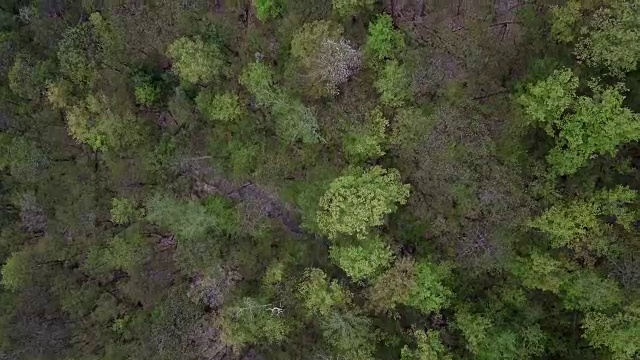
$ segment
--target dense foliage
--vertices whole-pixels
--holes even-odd
[[[403,360],[518,359],[632,360],[640,358],[640,146],[640,2],[636,0],[543,1],[301,0],[244,0],[62,1],[4,0],[0,8],[0,359],[45,360],[399,359]]]

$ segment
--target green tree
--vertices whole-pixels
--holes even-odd
[[[545,335],[537,325],[519,329],[515,329],[507,327],[498,327],[492,320],[485,316],[471,313],[464,311],[458,311],[455,317],[455,325],[459,328],[467,342],[467,348],[477,359],[527,359],[537,355],[541,355],[544,350]]]
[[[572,174],[585,165],[589,159],[596,155],[616,155],[619,146],[640,139],[640,116],[622,105],[625,96],[621,95],[622,86],[604,88],[594,83],[590,84],[593,92],[593,97],[575,95],[579,82],[570,69],[557,70],[547,79],[528,86],[526,92],[519,99],[527,115],[535,121],[543,125],[547,133],[556,140],[556,145],[547,156],[547,160],[557,174],[562,175]]]
[[[578,199],[555,205],[530,222],[530,226],[549,235],[553,248],[568,247],[581,254],[592,252],[598,255],[604,255],[611,254],[614,250],[612,244],[615,238],[612,233],[612,225],[603,221],[603,216],[615,216],[615,223],[625,229],[630,230],[634,219],[634,212],[628,209],[626,205],[635,202],[637,196],[636,192],[626,187],[620,186],[610,190],[606,189],[597,191],[587,199]]]
[[[595,272],[587,270],[581,270],[573,274],[565,284],[561,296],[563,300],[565,308],[569,310],[577,310],[585,312],[590,311],[605,311],[611,309],[620,304],[623,300],[623,295],[616,282],[613,280],[600,277]]]
[[[353,125],[351,130],[345,137],[343,141],[344,150],[347,158],[355,162],[360,162],[379,157],[385,154],[384,148],[387,141],[386,130],[388,125],[388,121],[380,109],[376,107],[369,115],[365,124],[361,124]]]
[[[161,92],[160,87],[155,83],[150,75],[142,73],[139,73],[133,76],[134,93],[135,97],[137,103],[147,106],[151,106],[155,104],[159,99]]]
[[[146,205],[147,209],[147,220],[160,226],[171,230],[179,239],[190,240],[202,239],[209,231],[214,231],[218,233],[235,233],[238,228],[238,220],[236,212],[231,208],[225,199],[216,197],[212,197],[201,203],[191,200],[178,200],[170,197],[156,196],[148,201]]]
[[[596,312],[588,312],[583,322],[584,336],[593,347],[600,349],[608,349],[615,359],[620,360],[628,360],[636,358],[640,353],[640,319],[640,308],[636,302],[625,309],[625,310],[612,315]]]
[[[120,100],[101,94],[96,96],[90,94],[85,101],[71,107],[66,114],[67,125],[72,136],[78,141],[86,144],[97,151],[121,150],[139,145],[143,140],[144,126],[131,110],[118,101]]]
[[[256,14],[257,18],[261,21],[266,21],[272,18],[275,18],[279,16],[283,9],[283,4],[282,6],[281,0],[254,0],[254,4],[256,9]]]
[[[576,41],[575,53],[578,58],[593,66],[601,66],[607,68],[614,74],[619,75],[636,69],[640,55],[640,16],[640,4],[636,1],[611,1],[606,5],[594,11],[586,23],[580,30],[581,37]],[[574,4],[567,5],[575,8]]]
[[[6,261],[1,270],[2,280],[2,285],[6,288],[12,291],[19,290],[24,287],[31,285],[33,283],[37,265],[34,261],[34,254],[27,249],[10,254],[11,255]]]
[[[343,17],[354,16],[358,15],[362,11],[367,10],[371,10],[375,4],[375,0],[332,0],[332,6],[333,10],[338,16]]]
[[[367,291],[369,302],[369,307],[378,313],[382,313],[394,310],[397,304],[406,303],[411,293],[416,287],[416,268],[415,261],[410,258],[401,258],[396,261],[391,268],[373,280],[371,288]]]
[[[132,200],[125,198],[113,198],[111,204],[111,219],[114,223],[119,224],[126,224],[137,220],[140,215],[140,210],[138,210],[136,204]]]
[[[320,209],[317,215],[317,222],[321,230],[333,239],[340,234],[355,235],[362,237],[366,235],[372,227],[382,225],[384,216],[396,210],[398,205],[405,203],[409,195],[409,185],[400,183],[400,173],[394,169],[387,170],[377,166],[366,170],[361,168],[353,169],[345,175],[334,180],[330,185],[328,190],[320,200]]]
[[[323,317],[342,308],[346,305],[350,303],[352,295],[348,291],[338,284],[336,280],[328,280],[326,275],[322,270],[315,268],[305,269],[304,277],[298,287],[298,295],[305,309],[308,314],[315,315]]]
[[[206,83],[211,81],[225,72],[225,65],[219,48],[214,44],[208,43],[197,37],[193,38],[181,37],[174,41],[168,48],[167,53],[173,62],[176,73],[184,80],[191,83]]]
[[[247,297],[237,303],[225,307],[223,311],[222,318],[220,324],[222,331],[222,339],[227,344],[238,348],[246,345],[264,343],[269,344],[282,342],[287,336],[291,329],[285,320],[284,309],[256,298]]]
[[[453,296],[453,291],[445,284],[451,276],[450,270],[448,266],[444,264],[436,265],[426,261],[421,261],[416,266],[415,286],[410,292],[404,303],[418,309],[426,314],[437,311],[448,306]]]
[[[244,115],[245,111],[238,96],[238,95],[229,92],[212,95],[205,92],[201,92],[196,99],[196,103],[201,112],[206,115],[209,119],[226,123],[237,121]]]
[[[37,61],[24,54],[18,54],[15,58],[14,62],[10,69],[8,74],[9,88],[17,95],[27,99],[40,99],[45,91],[46,81],[50,76],[50,64],[41,61]]]
[[[405,48],[404,35],[399,31],[394,29],[391,15],[385,14],[377,17],[375,21],[369,24],[368,32],[368,36],[366,44],[366,53],[372,60],[374,64],[380,64],[386,60],[395,59]]]
[[[428,330],[426,333],[421,330],[417,330],[412,333],[416,339],[417,345],[417,349],[411,350],[406,344],[401,351],[401,360],[451,360],[454,358],[449,353],[441,341],[439,332],[435,330]]]
[[[364,360],[373,359],[373,354],[375,347],[376,334],[373,330],[371,320],[366,317],[349,312],[333,312],[327,317],[322,319],[321,326],[323,338],[331,345],[336,353],[342,358],[350,360]]]
[[[374,85],[380,96],[381,102],[385,105],[398,108],[403,106],[406,102],[410,101],[412,97],[411,88],[411,83],[406,68],[396,60],[388,61],[380,73],[379,78]]]
[[[356,244],[350,245],[335,245],[330,248],[330,258],[341,268],[355,281],[369,279],[377,275],[390,265],[393,259],[393,253],[387,244],[378,236],[371,236],[371,237],[360,241]]]
[[[359,51],[351,47],[349,43],[342,38],[343,29],[338,25],[326,20],[321,20],[305,24],[300,31],[295,34],[291,43],[291,53],[301,64],[306,71],[306,82],[310,84],[312,95],[320,96],[338,94],[337,86],[345,82],[359,69],[361,58]]]
[[[255,98],[258,104],[262,106],[267,106],[274,102],[275,94],[275,77],[273,69],[261,62],[252,62],[243,71],[239,79],[239,81]]]

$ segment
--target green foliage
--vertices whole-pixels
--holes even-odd
[[[345,175],[334,180],[330,185],[328,190],[320,200],[320,209],[317,215],[317,221],[320,229],[330,237],[334,238],[340,234],[355,235],[362,237],[366,235],[372,227],[382,225],[384,216],[396,210],[397,206],[405,203],[409,195],[409,185],[400,183],[400,173],[394,169],[387,170],[377,166],[366,170],[361,168],[354,169]]]
[[[93,29],[89,22],[85,22],[73,27],[69,28],[64,34],[62,39],[59,44],[57,53],[61,72],[75,84],[86,85],[91,83],[96,80],[98,68],[102,61],[102,53],[98,41],[94,38]]]
[[[8,290],[15,291],[30,285],[33,281],[34,274],[33,253],[24,250],[12,253],[10,257],[6,261],[1,270],[2,280],[1,284]]]
[[[580,2],[575,0],[570,0],[563,6],[554,6],[551,12],[553,17],[551,31],[554,38],[561,42],[566,43],[574,41],[576,34],[576,25],[580,22],[582,15]]]
[[[274,89],[274,72],[270,67],[261,62],[253,62],[246,67],[240,76],[239,81],[255,98],[258,104],[262,106],[267,106],[272,103],[275,96]]]
[[[575,52],[577,57],[593,66],[602,66],[607,68],[614,74],[620,75],[625,72],[633,71],[637,66],[640,55],[640,17],[640,4],[636,1],[612,1],[610,6],[598,9],[591,17],[589,24],[581,29],[582,37],[577,41]]]
[[[406,68],[396,60],[388,61],[380,73],[379,78],[374,85],[380,96],[381,102],[385,105],[398,108],[403,106],[406,102],[411,100],[412,96],[411,89],[411,83]]]
[[[13,64],[8,73],[9,88],[16,94],[27,99],[39,99],[44,92],[47,79],[50,75],[48,67],[48,64],[36,61],[23,54],[18,54],[15,59]]]
[[[315,268],[305,270],[304,277],[298,288],[298,294],[308,314],[324,317],[335,311],[341,309],[351,301],[351,294],[345,289],[338,284],[336,280],[328,281],[325,273],[322,270]]]
[[[124,270],[131,274],[141,267],[151,254],[151,249],[149,242],[138,232],[134,231],[130,231],[123,234],[115,236],[105,247],[96,249],[88,254],[87,265],[92,273],[97,274],[115,270]]]
[[[420,109],[412,107],[403,107],[398,109],[391,126],[391,132],[389,136],[389,141],[395,148],[408,150],[416,147],[425,135],[426,136],[432,127],[433,123],[433,119],[426,116]]]
[[[141,73],[139,73],[133,76],[134,93],[137,103],[147,106],[151,106],[155,104],[159,99],[161,92],[160,87],[155,83],[150,75]]]
[[[208,117],[206,118],[216,121],[227,123],[233,122],[238,120],[243,116],[245,111],[240,101],[238,95],[229,92],[217,94],[211,96],[204,92],[201,92],[196,99],[196,103],[200,111]]]
[[[229,207],[225,199],[214,197],[209,198],[206,202],[202,203],[190,200],[177,200],[169,197],[155,196],[149,200],[146,205],[147,209],[147,220],[171,231],[175,234],[178,239],[185,240],[194,240],[203,239],[209,231],[217,233],[233,233],[237,231],[238,227],[238,220],[235,211]]]
[[[305,143],[315,143],[319,141],[318,128],[317,120],[312,110],[297,99],[293,99],[283,90],[275,87],[273,77],[273,70],[258,61],[249,65],[242,74],[239,80],[241,84],[245,86],[254,97],[259,105],[270,108],[276,123],[276,130],[281,139],[289,144],[299,140]]]
[[[255,298],[246,297],[236,304],[228,306],[224,308],[220,325],[222,329],[222,337],[224,342],[229,345],[238,348],[246,345],[264,343],[268,344],[282,342],[291,330],[285,319],[285,315],[280,312],[278,307]]]
[[[111,219],[114,223],[119,224],[126,224],[131,222],[136,221],[141,214],[136,205],[132,200],[125,198],[113,198],[111,204]]]
[[[497,327],[490,319],[485,316],[471,313],[464,311],[456,312],[455,324],[461,331],[467,342],[467,349],[479,359],[525,359],[541,354],[544,348],[545,335],[538,326],[534,326],[517,330],[513,329]]]
[[[622,293],[614,280],[602,278],[593,272],[584,270],[574,274],[565,285],[562,297],[564,302],[564,306],[569,310],[577,310],[585,312],[592,311],[604,311],[612,308],[621,303],[623,299]]]
[[[394,310],[397,303],[406,303],[411,293],[416,287],[416,267],[413,259],[407,258],[401,258],[396,261],[391,269],[388,270],[374,280],[371,287],[368,292],[369,303],[369,307],[378,313],[382,313]]]
[[[386,142],[386,129],[388,125],[388,121],[380,109],[376,108],[368,115],[367,122],[363,125],[355,125],[351,133],[346,136],[343,143],[344,150],[348,158],[354,162],[360,162],[379,157],[386,153],[383,149]]]
[[[605,189],[596,192],[587,199],[578,199],[553,206],[547,210],[539,217],[531,221],[530,226],[549,235],[553,248],[568,247],[579,253],[592,252],[599,255],[610,254],[614,250],[611,245],[613,239],[611,235],[612,225],[603,221],[603,216],[615,216],[615,223],[629,230],[634,219],[633,213],[624,205],[635,202],[637,196],[636,192],[626,187],[620,186],[609,190]]]
[[[283,141],[290,143],[300,141],[306,144],[316,143],[320,141],[320,137],[318,133],[318,128],[317,119],[312,109],[306,106],[301,102],[295,99],[289,97],[283,93],[279,93],[272,104],[272,112],[275,118],[276,124],[276,131]]]
[[[335,245],[330,248],[330,258],[341,268],[355,281],[365,280],[374,277],[390,265],[393,259],[393,253],[385,242],[377,236],[360,241],[360,243],[352,245]]]
[[[640,337],[640,309],[637,304],[632,304],[623,311],[613,315],[595,312],[588,312],[583,322],[584,336],[593,347],[601,349],[605,348],[613,355],[612,358],[618,360],[629,360],[635,358],[640,352],[640,342],[637,341]]]
[[[525,287],[547,291],[558,294],[569,279],[569,275],[568,271],[570,268],[569,264],[560,261],[553,258],[548,254],[534,252],[530,257],[523,259],[519,259],[513,262],[511,270],[520,280]]]
[[[256,14],[257,18],[261,21],[266,21],[272,18],[275,18],[279,16],[283,9],[282,4],[280,0],[255,0],[254,3],[256,10]]]
[[[350,312],[339,313],[333,311],[330,315],[322,320],[321,325],[323,338],[332,346],[335,352],[339,354],[341,358],[352,360],[364,360],[373,359],[373,353],[375,350],[375,339],[376,335],[372,328],[371,320],[363,316]]]
[[[0,134],[0,168],[8,168],[9,172],[16,180],[24,182],[31,182],[36,181],[38,177],[48,164],[48,161],[40,149],[32,142],[22,137],[14,137],[7,134]]]
[[[415,285],[404,302],[406,304],[416,308],[426,314],[438,311],[448,306],[454,293],[445,285],[451,276],[449,267],[444,264],[436,265],[426,261],[421,261],[416,266],[416,270]]]
[[[138,145],[142,142],[143,128],[139,119],[127,108],[121,108],[122,105],[104,95],[97,96],[89,95],[85,102],[74,106],[67,111],[66,118],[70,134],[78,141],[89,145],[92,149],[100,151],[119,150]]]
[[[449,353],[441,341],[439,332],[435,330],[429,330],[425,333],[423,330],[418,330],[413,333],[416,339],[417,347],[415,350],[411,350],[408,346],[404,346],[401,351],[401,360],[452,360],[453,358]]]
[[[360,52],[352,47],[347,41],[342,38],[343,29],[338,25],[326,20],[320,20],[305,24],[301,30],[294,35],[291,44],[291,53],[298,61],[306,72],[306,81],[309,85],[311,95],[319,97],[327,95],[334,95],[338,93],[337,86],[345,82],[359,69],[361,60]]]
[[[394,59],[404,50],[405,45],[404,36],[401,32],[394,29],[392,18],[387,14],[377,16],[375,21],[369,24],[368,35],[366,46],[366,51],[375,63],[379,63],[385,60]]]
[[[358,15],[361,11],[366,10],[371,10],[375,4],[375,0],[332,0],[332,6],[333,10],[338,16],[343,17],[354,16]]]
[[[549,78],[527,87],[527,92],[520,97],[520,102],[523,106],[526,114],[535,121],[541,123],[549,135],[555,139],[556,145],[547,156],[547,160],[554,170],[560,175],[572,174],[585,165],[589,159],[597,155],[606,155],[614,156],[618,151],[619,146],[640,138],[640,128],[639,115],[622,106],[624,98],[621,86],[604,88],[592,83],[593,97],[577,96],[578,80],[569,69],[555,71]]]
[[[181,37],[176,40],[168,47],[167,54],[172,60],[175,70],[182,80],[192,83],[205,83],[210,82],[219,76],[224,73],[226,65],[222,59],[222,55],[218,47],[214,44],[208,43],[197,37],[193,38]]]

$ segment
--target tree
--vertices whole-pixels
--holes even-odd
[[[366,44],[366,53],[374,64],[380,64],[387,60],[396,59],[398,55],[404,50],[405,44],[403,34],[393,28],[393,22],[391,16],[384,14],[377,17],[375,21],[369,24],[368,32],[368,36]]]
[[[73,27],[69,28],[64,34],[62,39],[59,44],[57,53],[61,71],[69,80],[75,84],[83,86],[91,84],[96,80],[98,76],[97,72],[103,61],[103,54],[98,41],[95,37],[92,26],[90,22],[85,22]]]
[[[126,107],[115,98],[110,98],[103,94],[87,96],[86,101],[73,106],[66,112],[66,119],[70,134],[79,142],[89,145],[92,149],[100,151],[115,151],[139,145],[143,140],[144,128],[141,122],[130,109]]]
[[[415,286],[412,288],[404,302],[407,305],[414,307],[426,314],[438,311],[448,305],[454,293],[446,286],[446,282],[451,276],[449,267],[445,264],[436,265],[426,261],[421,261],[416,265]]]
[[[338,94],[337,86],[345,82],[359,70],[361,59],[360,52],[352,48],[348,42],[342,38],[342,28],[325,19],[304,25],[300,32],[296,33],[292,39],[291,48],[292,55],[298,59],[307,72],[307,79],[311,86],[312,94],[319,96]]]
[[[332,0],[332,4],[333,10],[337,15],[341,17],[356,16],[360,11],[367,10],[371,10],[375,4],[375,0]]]
[[[595,83],[590,84],[594,95],[590,97],[575,95],[579,82],[570,69],[557,70],[547,79],[528,86],[526,92],[519,99],[527,115],[535,121],[543,125],[547,134],[555,139],[556,145],[546,157],[554,172],[560,175],[568,175],[575,172],[594,156],[607,154],[613,157],[617,152],[619,146],[640,138],[640,116],[623,107],[624,96],[621,95],[622,86],[603,88]]]
[[[583,270],[574,273],[565,284],[561,295],[566,309],[586,312],[591,311],[605,311],[611,309],[620,304],[623,300],[623,295],[616,282],[610,279],[602,278],[592,271],[587,270]]]
[[[18,54],[15,58],[14,62],[8,74],[9,86],[14,93],[24,98],[34,100],[39,100],[45,91],[46,81],[50,75],[50,64],[32,59],[24,54]]]
[[[569,274],[568,270],[572,268],[571,264],[554,259],[548,254],[544,253],[534,252],[527,258],[520,258],[515,260],[511,265],[512,271],[520,280],[523,285],[528,288],[541,290],[559,294],[561,290],[569,279]]]
[[[137,208],[135,203],[129,199],[123,198],[113,198],[111,204],[111,220],[115,223],[120,224],[124,224],[136,221],[141,214]]]
[[[151,106],[155,104],[159,99],[161,92],[160,87],[156,84],[151,76],[147,74],[141,73],[137,73],[133,78],[134,92],[135,98],[137,103],[147,106]]]
[[[392,60],[387,62],[383,69],[380,73],[379,78],[374,85],[380,96],[381,102],[385,105],[398,108],[403,106],[406,102],[411,100],[412,96],[411,89],[411,83],[406,69],[396,60]]]
[[[293,98],[282,89],[275,87],[273,76],[273,71],[270,67],[258,62],[249,65],[243,72],[239,80],[252,94],[255,98],[258,105],[269,108],[274,116],[276,131],[281,139],[287,143],[293,143],[300,140],[304,143],[317,143],[320,139],[318,132],[318,126],[316,117],[312,109],[306,106],[300,101]]]
[[[369,115],[365,124],[355,124],[351,126],[352,130],[344,137],[343,144],[346,157],[356,163],[379,157],[385,154],[384,148],[387,141],[386,130],[388,125],[388,121],[382,112],[379,108],[375,108]]]
[[[183,80],[192,83],[205,83],[210,82],[223,73],[225,64],[222,59],[222,55],[219,49],[216,45],[204,41],[198,37],[193,38],[181,37],[176,40],[168,47],[167,54],[172,61],[176,72]]]
[[[302,281],[298,287],[298,295],[305,309],[308,314],[322,317],[327,316],[332,312],[340,310],[350,303],[352,295],[350,292],[338,284],[336,280],[327,280],[327,276],[322,270],[315,268],[305,270],[304,276]]]
[[[246,67],[239,78],[239,82],[253,95],[260,106],[269,106],[274,101],[275,95],[274,87],[275,83],[273,69],[261,62],[253,62]]]
[[[373,353],[375,349],[375,343],[376,335],[372,328],[372,324],[371,320],[363,316],[348,311],[346,312],[333,312],[327,317],[322,319],[321,324],[323,338],[331,345],[336,353],[340,354],[341,358],[352,360],[364,360],[373,359]]]
[[[282,6],[281,0],[254,0],[254,4],[256,9],[256,14],[257,18],[261,21],[266,21],[272,18],[279,16],[283,9],[283,4]]]
[[[364,237],[372,227],[382,225],[384,216],[396,210],[398,205],[405,203],[409,195],[409,185],[400,183],[400,173],[394,169],[387,170],[377,166],[369,169],[357,168],[334,180],[330,185],[328,190],[320,200],[320,209],[317,215],[317,221],[320,229],[330,237],[334,238],[340,234],[353,235]]]
[[[32,284],[35,273],[34,254],[28,250],[22,250],[11,254],[11,255],[6,261],[1,270],[2,280],[2,285],[9,290],[14,291],[30,285]]]
[[[353,245],[335,245],[330,248],[330,257],[339,267],[343,269],[352,280],[357,281],[373,278],[390,265],[393,259],[393,253],[385,242],[378,236],[373,236]]]
[[[568,247],[580,254],[586,254],[590,252],[600,255],[612,254],[615,250],[612,246],[613,239],[611,231],[614,226],[603,221],[602,216],[615,216],[615,224],[630,231],[634,217],[633,212],[626,208],[626,204],[633,203],[637,197],[636,192],[626,187],[620,186],[609,190],[605,189],[597,191],[587,199],[578,199],[552,206],[539,217],[532,220],[530,226],[549,235],[553,248]]]
[[[236,94],[228,92],[211,95],[205,92],[201,92],[196,99],[196,102],[200,111],[206,115],[208,119],[225,123],[237,121],[244,115],[245,110],[240,101],[240,98]]]
[[[177,200],[170,197],[156,196],[149,200],[146,205],[147,211],[147,220],[160,226],[170,229],[179,239],[188,240],[202,239],[206,235],[208,231],[214,231],[218,233],[232,233],[236,232],[238,224],[238,219],[234,210],[229,205],[225,199],[216,197],[212,197],[203,203],[191,200]]]
[[[637,341],[640,336],[640,308],[636,302],[627,307],[624,311],[618,312],[613,315],[597,312],[591,312],[587,313],[582,325],[584,332],[583,336],[587,339],[592,346],[599,349],[605,348],[610,351],[614,359],[623,360],[629,360],[635,358],[640,352],[640,343]]]
[[[475,314],[465,311],[457,311],[455,318],[455,324],[461,331],[467,342],[467,348],[477,359],[526,359],[543,353],[544,349],[544,343],[546,336],[537,325],[517,329],[506,327],[499,327],[489,318],[483,315]]]
[[[552,33],[557,40],[567,43],[575,41],[575,53],[578,59],[585,61],[592,66],[601,66],[607,68],[615,75],[620,76],[626,72],[634,70],[640,57],[640,33],[637,29],[640,25],[640,5],[634,1],[608,1],[599,6],[586,2],[581,2],[573,0],[561,7],[555,7],[553,12]]]
[[[416,270],[415,261],[410,258],[400,258],[394,263],[392,267],[372,281],[372,285],[368,292],[369,307],[378,313],[382,313],[395,310],[396,304],[406,303],[411,293],[416,287]]]
[[[452,360],[453,358],[449,353],[441,341],[439,332],[435,330],[428,330],[426,333],[421,330],[417,330],[412,333],[416,339],[417,345],[416,349],[412,350],[406,345],[402,348],[401,355],[401,360]]]
[[[224,308],[220,325],[222,329],[222,338],[225,343],[234,347],[240,347],[251,344],[268,343],[278,343],[283,341],[291,330],[290,326],[286,323],[284,309],[270,303],[267,303],[261,299],[246,297],[235,304],[229,305]]]

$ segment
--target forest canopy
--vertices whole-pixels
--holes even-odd
[[[544,0],[223,0],[77,1],[1,0],[0,7],[0,359],[39,360],[226,360],[230,359],[391,360],[524,359],[631,360],[640,358],[640,0]]]

